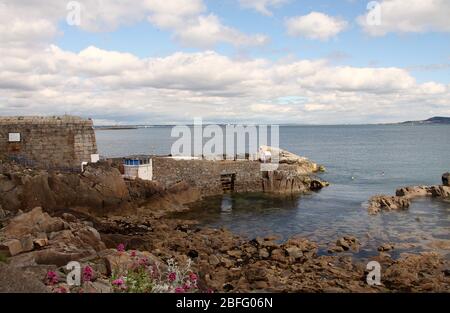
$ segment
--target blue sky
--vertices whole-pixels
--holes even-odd
[[[253,10],[241,8],[237,0],[207,0],[206,2],[209,12],[219,15],[224,24],[229,25],[247,33],[263,33],[270,36],[270,45],[266,47],[235,49],[229,44],[218,44],[213,48],[222,54],[233,56],[239,55],[268,58],[274,60],[290,55],[308,59],[330,59],[336,64],[353,66],[400,67],[408,69],[420,83],[432,80],[444,83],[450,83],[450,37],[448,33],[393,33],[380,37],[369,37],[356,23],[356,18],[366,12],[367,1],[350,1],[346,0],[330,1],[291,1],[280,7],[272,9],[273,16],[265,16]],[[159,29],[143,20],[134,25],[122,27],[112,32],[93,33],[68,25],[64,22],[59,23],[64,35],[57,38],[57,44],[64,49],[78,52],[91,45],[104,49],[126,52],[130,52],[140,57],[161,57],[179,51],[194,52],[202,49],[187,47],[173,40],[170,32]],[[312,11],[318,11],[335,16],[339,16],[350,22],[349,29],[336,37],[326,41],[311,40],[306,38],[294,38],[286,34],[284,23],[286,18],[310,13]]]
[[[381,0],[376,3],[380,13],[380,25],[367,25],[368,1],[358,0],[319,1],[305,0],[214,0],[76,1],[80,8],[80,25],[68,25],[67,17],[71,10],[66,7],[68,2],[57,0],[28,0],[22,1],[4,0],[6,6],[0,6],[0,18],[5,21],[0,30],[3,40],[0,46],[5,62],[0,67],[4,85],[0,84],[0,114],[55,114],[66,113],[92,117],[99,123],[156,123],[189,121],[200,114],[206,120],[223,122],[234,121],[304,123],[308,124],[386,122],[408,119],[420,119],[435,115],[450,115],[450,2],[445,0]]]

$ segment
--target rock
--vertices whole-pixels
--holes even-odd
[[[30,211],[31,212],[21,214],[13,218],[10,222],[5,228],[3,232],[6,238],[21,238],[27,235],[32,235],[43,232],[45,233],[56,232],[64,229],[65,225],[62,219],[58,218],[51,218],[48,214],[43,212],[41,207],[37,207]]]
[[[302,257],[303,255],[303,253],[301,249],[297,247],[290,247],[286,249],[286,250],[289,256],[293,258],[293,259],[297,259]]]
[[[382,252],[386,251],[390,251],[390,250],[394,249],[394,245],[387,243],[385,243],[378,247],[378,251]]]
[[[276,249],[271,252],[271,259],[282,263],[286,263],[286,256],[285,252],[281,249]]]
[[[359,249],[360,244],[358,240],[355,237],[351,236],[345,236],[343,237],[338,239],[335,246],[330,248],[331,252],[343,252],[340,250],[346,251],[351,250],[357,252]]]
[[[328,249],[329,254],[330,253],[334,253],[337,252],[335,253],[343,252],[344,250],[344,248],[340,246],[338,246],[334,244],[335,245],[331,245]]]
[[[108,275],[114,274],[119,275],[123,274],[127,270],[133,268],[139,260],[143,260],[145,259],[148,264],[157,264],[161,267],[162,265],[157,258],[148,252],[135,251],[136,256],[132,256],[127,252],[119,252],[113,249],[110,249],[103,252],[103,259],[105,263]]]
[[[69,213],[63,213],[62,216],[63,219],[68,222],[77,222],[77,218],[73,215]]]
[[[329,186],[329,183],[325,181],[317,180],[319,179],[315,179],[311,181],[310,185],[310,189],[313,191],[317,191],[325,187]]]
[[[431,196],[431,192],[427,186],[410,186],[406,187],[400,188],[396,190],[396,196],[402,197],[406,197],[410,199],[417,197]]]
[[[271,255],[270,254],[267,250],[266,248],[263,248],[259,250],[259,257],[265,259],[263,258],[267,258]]]
[[[89,281],[87,282],[83,282],[82,289],[83,287],[84,292],[89,293],[110,293],[112,292],[112,288],[110,283],[107,280],[99,279],[94,282]]]
[[[10,239],[0,243],[0,251],[2,251],[8,255],[6,256],[14,256],[22,252],[23,252],[22,244],[21,244],[20,240],[16,239]]]
[[[427,196],[432,197],[446,198],[450,198],[450,187],[445,185],[436,185],[432,186],[414,186],[404,187],[396,190],[396,195],[410,199],[418,197],[423,197]]]
[[[30,234],[21,238],[20,240],[22,247],[23,252],[26,252],[31,251],[34,249],[33,236]]]
[[[209,264],[211,264],[212,266],[216,266],[221,263],[220,262],[220,261],[216,255],[213,255],[209,256],[209,260],[208,258]]]
[[[38,238],[33,240],[33,243],[36,248],[42,248],[48,245],[48,239],[46,238]]]
[[[242,255],[242,251],[238,250],[230,250],[232,251],[227,251],[227,253],[228,255],[233,257],[236,258],[240,258]]]
[[[252,283],[258,281],[266,281],[268,280],[267,275],[267,271],[265,268],[259,267],[253,265],[253,266],[245,270],[244,274],[248,282]]]
[[[27,271],[7,265],[0,264],[0,293],[48,293],[49,291],[40,279],[36,277]]]
[[[368,210],[369,214],[376,214],[382,211],[403,210],[409,208],[410,202],[409,198],[402,196],[395,196],[377,195],[379,196],[374,196],[369,199],[369,205]]]
[[[443,174],[442,177],[442,184],[445,186],[450,186],[450,173],[448,172],[447,172]]]

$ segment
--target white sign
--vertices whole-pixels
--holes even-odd
[[[21,140],[21,138],[20,133],[9,133],[9,136],[8,141],[11,142],[20,142]]]

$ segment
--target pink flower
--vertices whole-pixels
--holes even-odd
[[[124,252],[125,250],[125,245],[122,243],[120,243],[117,247],[117,251],[120,252]]]
[[[86,281],[91,281],[94,275],[94,271],[93,270],[90,266],[85,266],[83,270],[83,281],[88,282]]]
[[[139,265],[143,266],[147,266],[149,262],[148,260],[149,259],[145,257],[140,259],[139,260]]]
[[[185,289],[181,287],[177,287],[175,290],[175,293],[184,293],[185,291]]]
[[[214,293],[214,290],[210,288],[208,288],[206,292],[209,293]]]
[[[176,280],[176,274],[175,272],[171,272],[170,274],[169,272],[168,279],[171,283],[172,282]]]
[[[183,285],[183,289],[186,291],[190,289],[192,287],[188,284],[190,283],[186,283]]]
[[[189,278],[192,282],[196,282],[198,278],[196,274],[194,273],[190,273]]]
[[[130,255],[132,256],[130,257],[136,257],[137,253],[136,255],[136,251],[132,250],[134,251],[131,251]]]
[[[120,287],[124,285],[124,280],[121,278],[117,278],[119,279],[116,279],[113,281],[112,282],[113,285],[117,287]]]
[[[53,271],[48,271],[46,275],[46,278],[47,284],[52,285],[57,284],[59,281],[57,273]]]

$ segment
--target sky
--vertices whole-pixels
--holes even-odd
[[[0,0],[0,115],[54,115],[69,114],[93,118],[96,124],[157,124],[192,123],[194,118],[201,117],[205,122],[236,123],[359,124],[424,119],[434,116],[450,116],[450,0],[383,0],[379,1],[347,0],[146,0],[139,1],[115,0],[64,1],[60,0]]]

